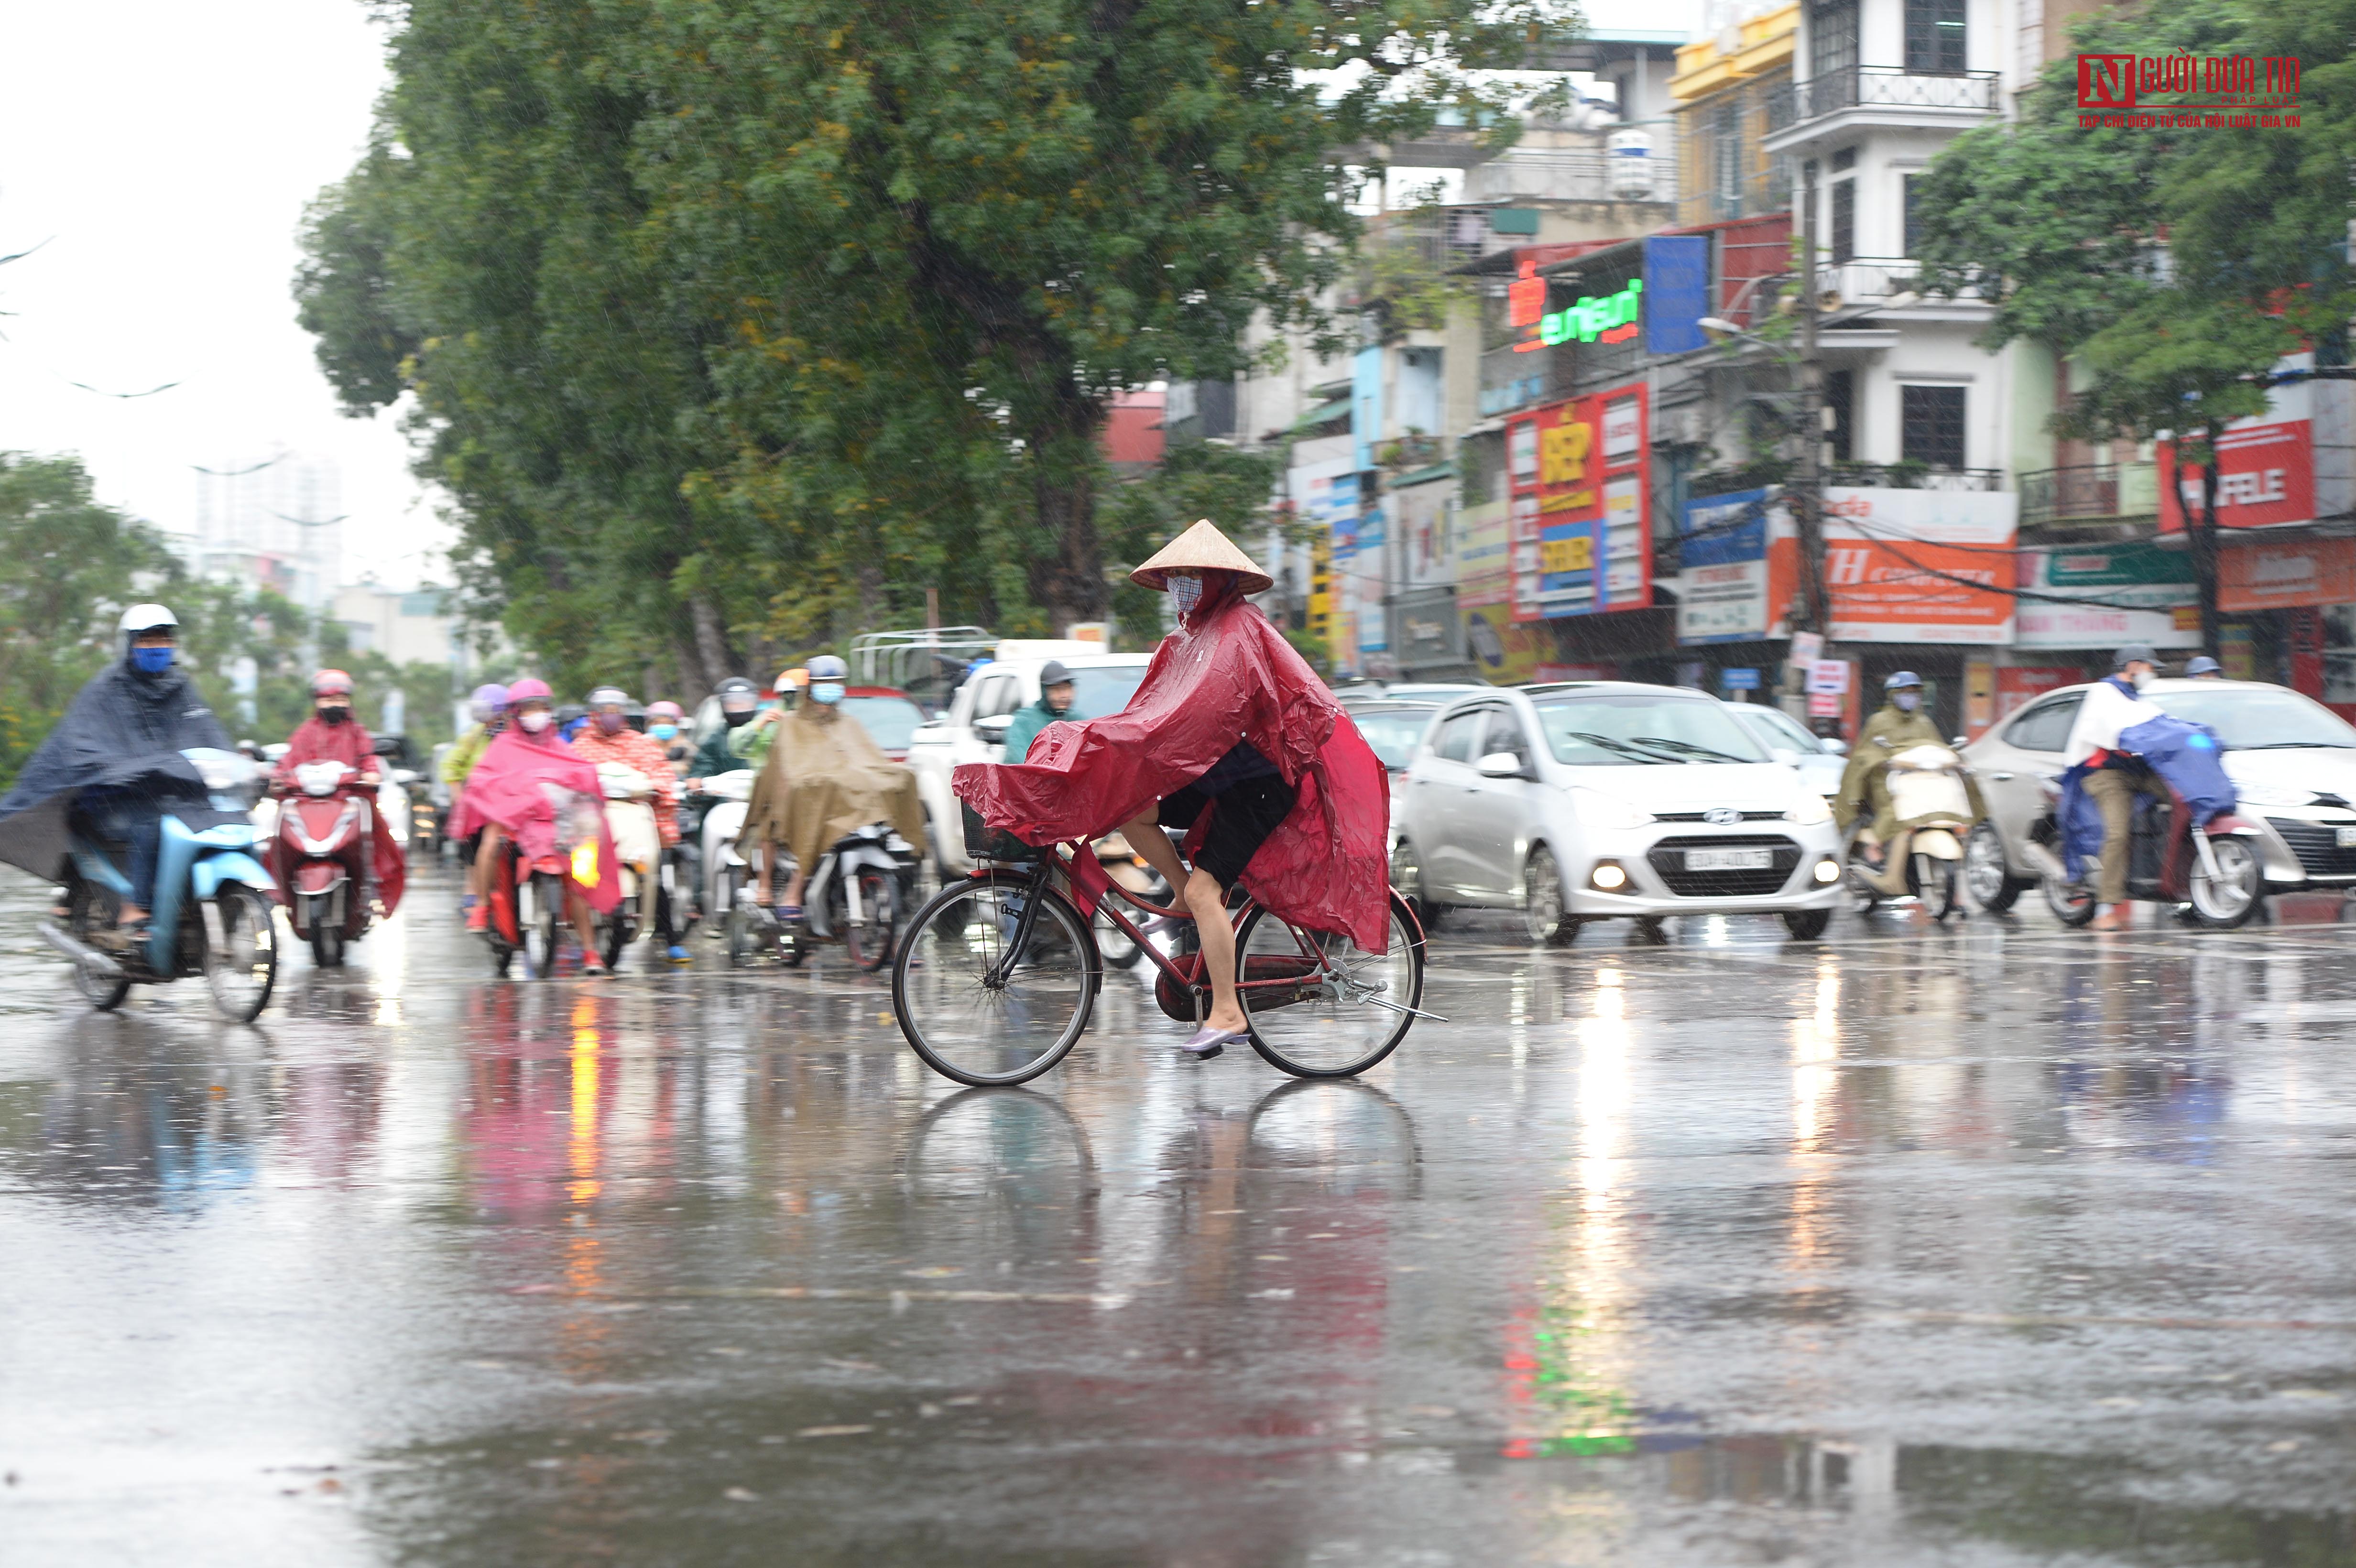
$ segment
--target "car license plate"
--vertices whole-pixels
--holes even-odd
[[[1704,871],[1772,869],[1772,850],[1766,848],[1731,848],[1728,849],[1688,849],[1685,851],[1685,869],[1689,871]]]
[[[2356,827],[2340,827],[2336,829],[2336,843],[2338,848],[2356,848]]]

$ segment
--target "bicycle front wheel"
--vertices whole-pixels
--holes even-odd
[[[924,1062],[946,1077],[972,1086],[1022,1083],[1050,1070],[1067,1054],[1087,1025],[1100,979],[1100,963],[1086,925],[1069,902],[1053,891],[1033,892],[1028,877],[1011,872],[955,881],[932,899],[908,923],[898,943],[892,976],[895,1015],[905,1036]],[[1001,977],[998,973],[1029,899],[1040,901],[1023,952]]]
[[[1252,1046],[1264,1060],[1282,1071],[1302,1078],[1341,1078],[1361,1073],[1385,1060],[1405,1037],[1421,1000],[1425,965],[1424,939],[1396,891],[1389,898],[1387,945],[1382,954],[1365,952],[1346,937],[1299,929],[1258,906],[1250,912],[1237,936],[1238,968]],[[1264,980],[1298,980],[1300,984],[1257,988],[1248,983]]]

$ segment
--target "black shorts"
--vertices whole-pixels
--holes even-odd
[[[1194,865],[1215,877],[1223,890],[1232,889],[1258,849],[1289,815],[1297,800],[1297,790],[1274,774],[1238,782],[1215,796],[1216,807]],[[1158,821],[1165,827],[1189,829],[1214,798],[1191,784],[1160,802]]]

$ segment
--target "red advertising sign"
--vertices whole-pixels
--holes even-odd
[[[2300,419],[2264,423],[2238,423],[2226,429],[2218,442],[2217,522],[2221,528],[2257,528],[2311,521],[2317,514],[2311,421]],[[2161,532],[2184,532],[2187,517],[2201,515],[2204,467],[2195,464],[2178,465],[2172,443],[2161,442],[2158,448]]]
[[[2356,539],[2329,539],[2278,543],[2235,543],[2219,552],[2219,609],[2235,613],[2278,608],[2342,604],[2356,600]]]
[[[1648,455],[1648,389],[1639,384],[1541,408],[1508,422],[1509,538],[1515,620],[1528,621],[1649,606],[1652,601]]]

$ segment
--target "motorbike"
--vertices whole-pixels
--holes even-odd
[[[663,850],[654,809],[649,801],[653,785],[644,773],[622,764],[607,763],[597,765],[605,818],[614,843],[622,895],[614,911],[598,913],[596,921],[603,958],[609,969],[617,969],[624,949],[645,930],[650,895],[656,888],[662,869]]]
[[[1949,747],[1925,742],[1892,754],[1884,765],[1893,816],[1901,827],[1887,846],[1879,868],[1864,859],[1856,831],[1850,837],[1846,874],[1858,912],[1869,912],[1883,900],[1912,896],[1941,923],[1962,912],[1964,844],[1975,817],[1962,758]]]
[[[788,967],[800,965],[821,943],[840,943],[857,967],[872,973],[890,962],[899,923],[916,907],[916,849],[887,824],[876,822],[845,834],[819,860],[804,885],[804,917],[798,924],[781,926],[766,900],[744,895],[750,869],[740,861],[731,871],[727,923],[728,951],[731,966],[744,966],[764,951],[774,949]],[[782,880],[795,862],[780,847],[772,856],[771,875]]]
[[[2216,929],[2238,928],[2255,914],[2265,891],[2257,827],[2229,811],[2195,830],[2182,797],[2154,774],[2149,784],[2166,792],[2165,800],[2138,795],[2131,820],[2127,898],[2188,906],[2193,923]],[[2056,813],[2062,789],[2058,776],[2041,780],[2049,810],[2030,827],[2025,848],[2040,871],[2040,885],[2050,909],[2066,926],[2083,926],[2093,919],[2098,909],[2089,864],[2087,877],[2074,882],[2068,877]]]
[[[554,809],[555,849],[552,854],[526,858],[514,836],[501,835],[495,863],[486,879],[487,916],[485,930],[496,975],[505,977],[517,953],[524,954],[528,976],[544,979],[552,975],[566,920],[567,882],[573,878],[591,883],[599,873],[599,801],[548,782],[539,786]]]
[[[195,830],[169,814],[163,818],[148,940],[118,954],[103,951],[98,939],[112,932],[132,887],[114,848],[72,834],[64,891],[67,921],[39,925],[44,939],[73,961],[76,987],[99,1010],[111,1010],[123,1002],[132,984],[165,984],[182,977],[204,976],[218,1011],[233,1022],[250,1022],[268,1005],[278,961],[272,879],[255,855],[258,835],[249,820]],[[251,808],[256,773],[250,760],[231,752],[199,747],[181,753],[195,764],[216,811],[243,814]]]
[[[749,875],[749,868],[736,848],[757,773],[750,769],[740,769],[702,780],[702,793],[716,802],[705,809],[699,834],[701,869],[700,908],[708,935],[723,935],[731,909]]]
[[[340,761],[319,761],[296,766],[292,792],[278,805],[274,834],[293,883],[277,891],[297,937],[308,942],[319,968],[341,966],[347,945],[362,938],[375,912],[366,889],[373,848],[370,799],[355,784],[359,772]]]

